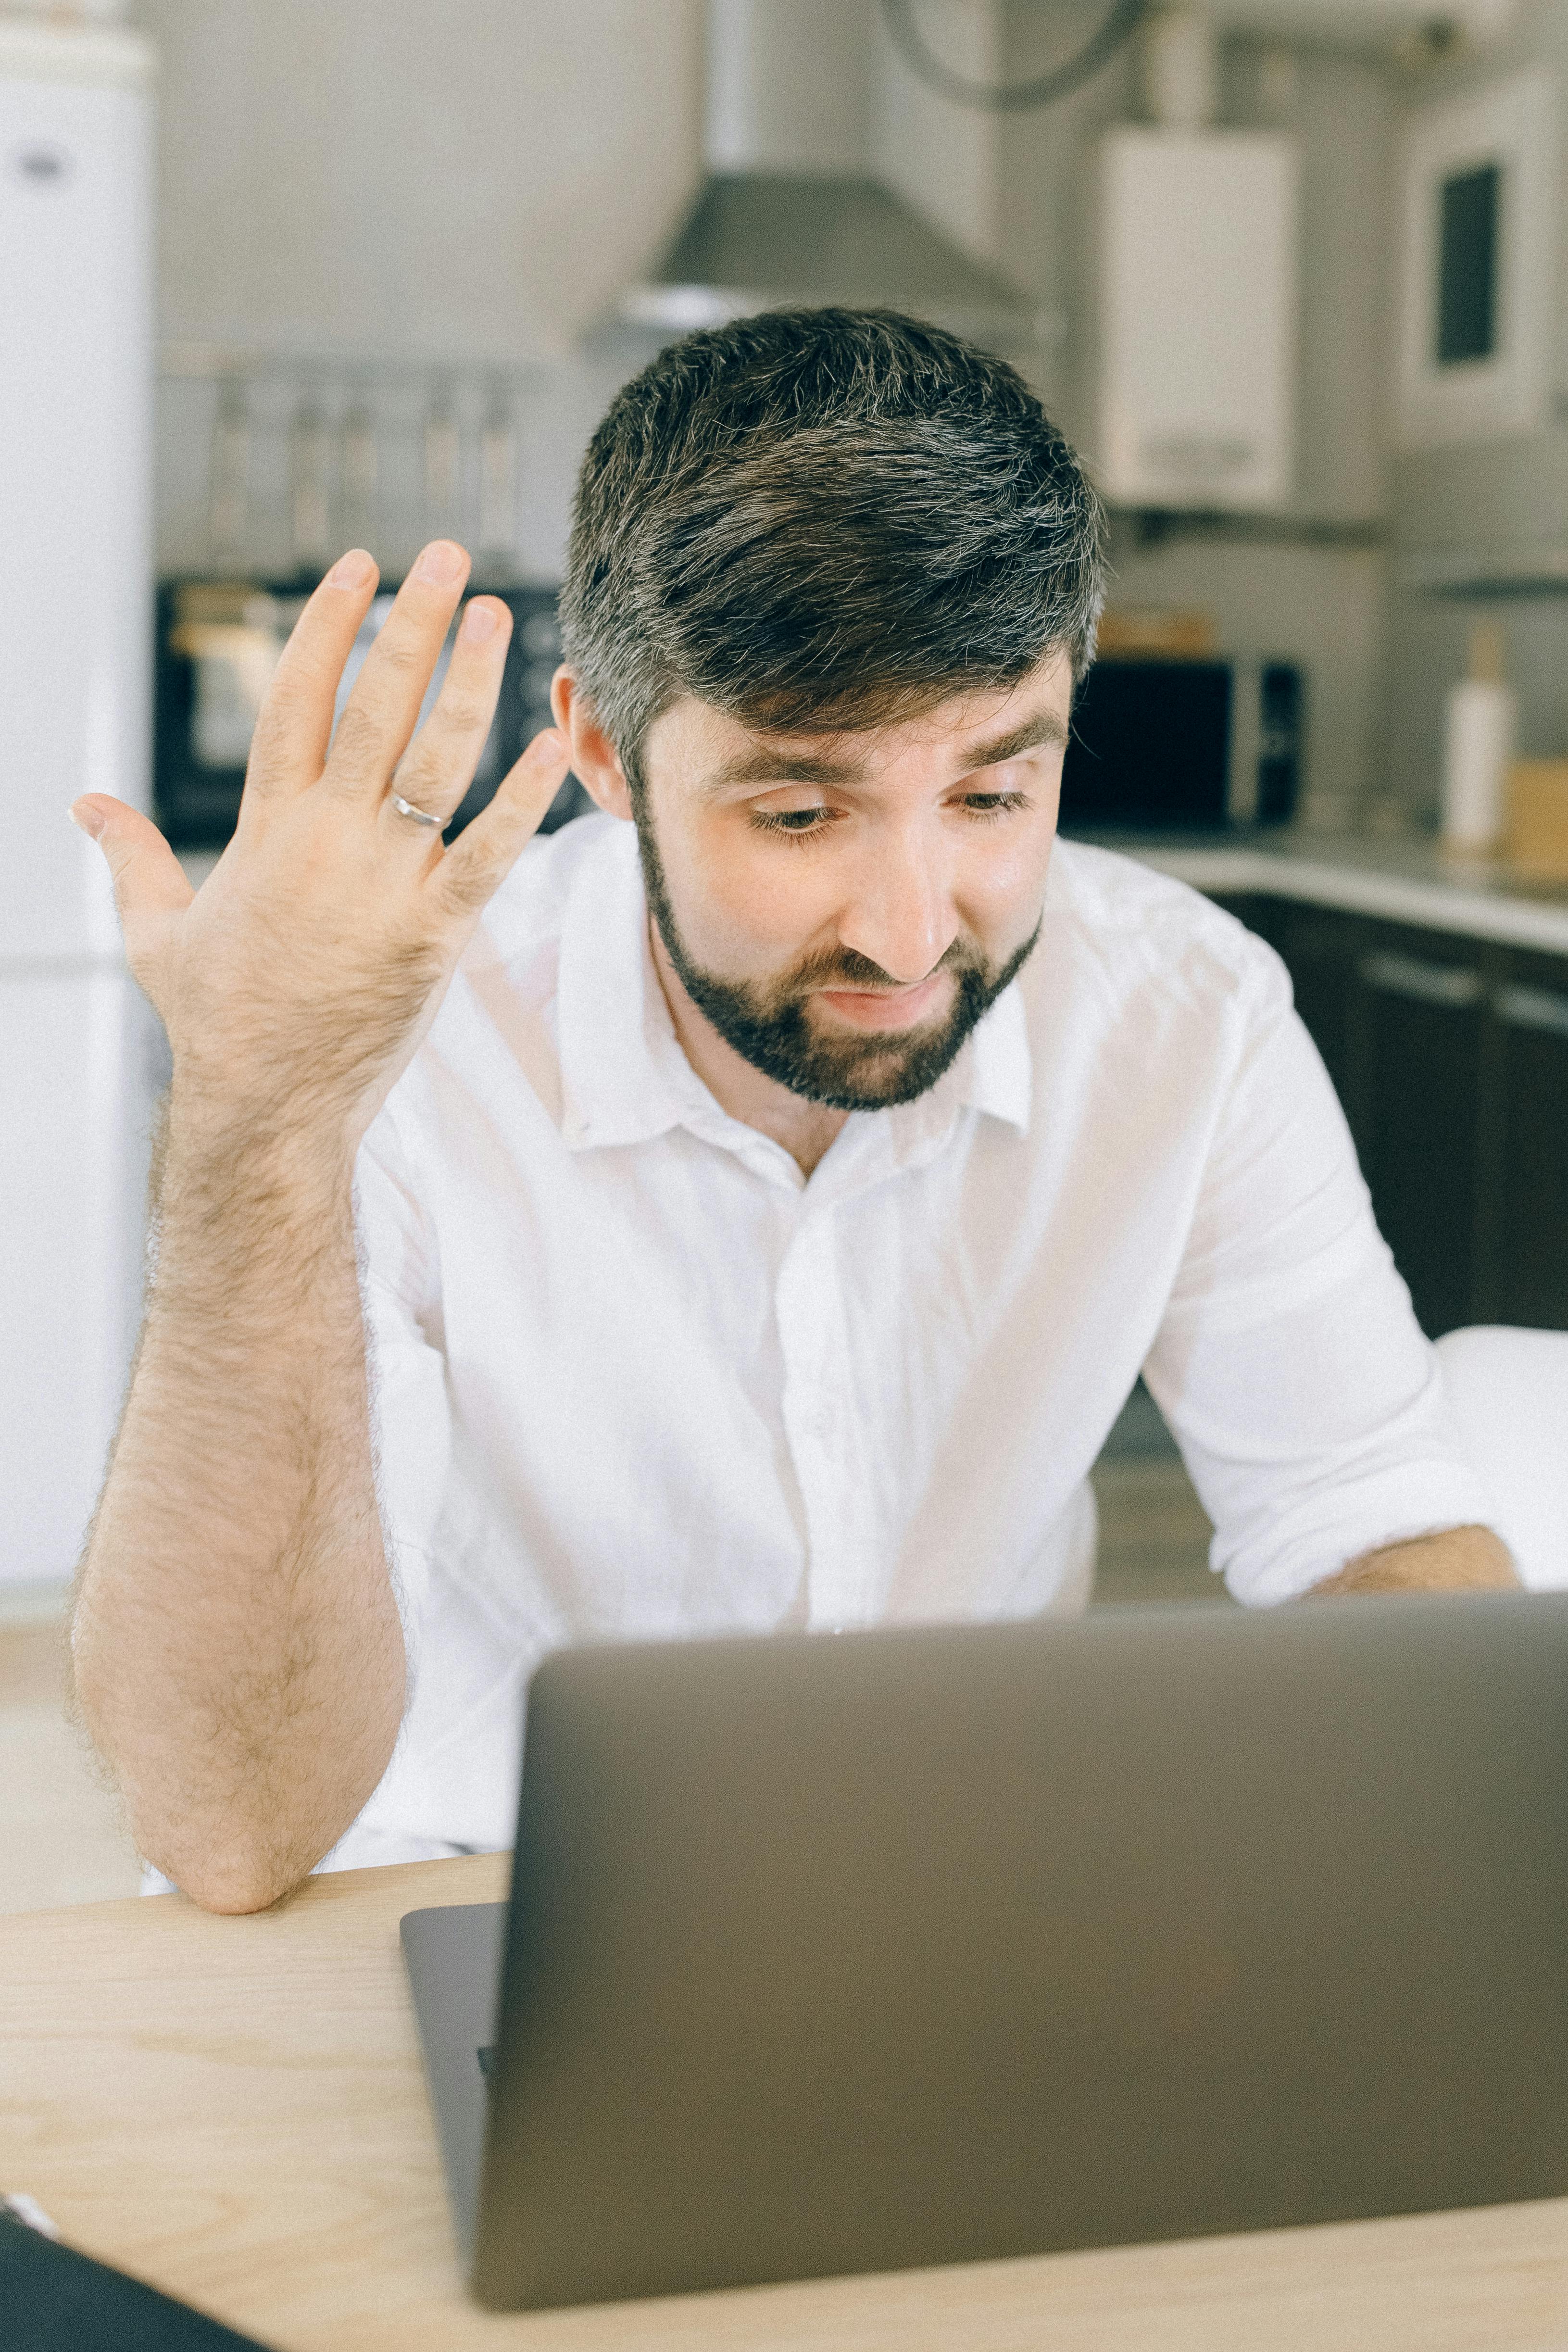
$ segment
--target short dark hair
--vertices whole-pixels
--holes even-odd
[[[1058,645],[1080,677],[1091,660],[1103,592],[1103,510],[1075,454],[1014,368],[936,327],[891,312],[825,309],[768,311],[674,341],[619,392],[591,443],[579,478],[562,606],[565,654],[638,792],[643,739],[661,712],[687,692],[760,729],[840,731],[914,717],[958,690],[1012,686]]]

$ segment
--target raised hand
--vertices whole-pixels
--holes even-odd
[[[172,1119],[218,1140],[316,1135],[352,1150],[426,1029],[480,912],[541,819],[567,772],[567,744],[550,730],[531,742],[485,812],[446,849],[440,834],[470,783],[494,718],[511,623],[504,603],[481,596],[467,606],[439,698],[416,735],[417,717],[468,575],[469,557],[450,541],[423,550],[371,647],[334,731],[333,711],[342,671],[377,587],[377,567],[362,550],[345,554],[309,600],[287,646],[257,722],[235,835],[201,890],[193,895],[169,845],[150,820],[108,795],[84,795],[70,814],[99,843],[110,866],[129,962],[166,1026],[173,1058]],[[428,824],[398,810],[397,798],[436,821]]]
[[[440,829],[466,790],[486,737],[502,676],[509,614],[492,598],[470,604],[435,708],[416,735],[417,716],[468,574],[463,550],[436,541],[404,584],[333,731],[335,693],[377,583],[369,555],[346,555],[306,606],[260,715],[235,838],[194,897],[156,827],[116,800],[89,794],[72,810],[110,863],[130,961],[167,1025],[174,1066],[144,1328],[124,1413],[80,1575],[73,1635],[77,1700],[118,1781],[140,1851],[211,1908],[254,1909],[297,1882],[340,1836],[382,1776],[397,1735],[405,1686],[402,1633],[379,1521],[353,1205],[357,1143],[430,1019],[480,911],[541,817],[566,771],[566,743],[551,732],[532,743],[486,810],[447,851]],[[400,814],[393,794],[436,822]]]

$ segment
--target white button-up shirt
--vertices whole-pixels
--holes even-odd
[[[808,1181],[784,1149],[720,1109],[681,1052],[653,964],[632,830],[596,815],[530,847],[493,903],[432,1030],[362,1147],[359,1194],[381,1507],[407,1636],[413,1693],[399,1748],[379,1790],[332,1859],[340,1864],[510,1843],[526,1679],[545,1651],[573,1641],[1026,1615],[1082,1599],[1094,1545],[1087,1474],[1140,1369],[1176,1432],[1215,1531],[1212,1563],[1245,1601],[1287,1598],[1374,1546],[1488,1516],[1448,1430],[1433,1359],[1374,1223],[1341,1112],[1270,950],[1197,894],[1119,856],[1058,844],[1038,950],[937,1085],[913,1104],[852,1116]]]

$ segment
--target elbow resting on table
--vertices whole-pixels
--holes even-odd
[[[153,1706],[115,1657],[104,1658],[89,1638],[76,1646],[73,1678],[76,1712],[117,1785],[136,1851],[199,1906],[217,1914],[245,1914],[268,1908],[299,1885],[348,1830],[384,1774],[397,1739],[405,1694],[401,1644],[396,1668],[344,1695],[345,1704],[335,1711],[280,1691],[267,1708],[257,1711],[252,1691],[245,1721],[214,1697],[172,1696]]]
[[[162,1862],[156,1864],[199,1908],[221,1916],[245,1916],[268,1909],[303,1884],[314,1864],[279,1869],[271,1857],[260,1854],[248,1855],[230,1850],[221,1856],[177,1870]]]
[[[355,1817],[353,1811],[331,1827],[319,1827],[313,1834],[283,1835],[253,1823],[238,1828],[222,1822],[138,1833],[137,1850],[201,1909],[222,1915],[246,1915],[267,1909],[300,1886]]]

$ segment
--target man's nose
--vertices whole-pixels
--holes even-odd
[[[897,983],[907,986],[925,979],[946,953],[959,929],[943,863],[930,846],[911,841],[884,841],[870,846],[852,898],[840,913],[840,943],[873,961]]]

